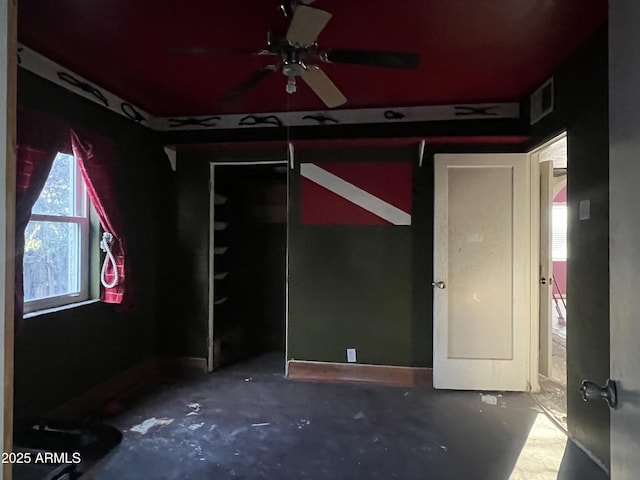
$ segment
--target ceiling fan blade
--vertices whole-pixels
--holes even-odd
[[[236,100],[248,91],[256,86],[265,79],[273,72],[277,71],[277,67],[274,65],[269,65],[254,72],[246,78],[230,91],[225,94],[222,100],[225,102],[231,102]]]
[[[419,54],[377,51],[342,49],[325,49],[319,53],[320,59],[327,62],[336,63],[353,64],[375,66],[404,69],[413,69],[417,68],[420,62],[420,58]]]
[[[292,44],[299,45],[312,45],[331,18],[332,14],[326,11],[302,5],[298,5],[295,9],[293,17],[285,38]]]
[[[301,76],[304,81],[325,104],[329,108],[333,108],[344,104],[348,100],[340,91],[325,73],[317,66],[309,66]]]

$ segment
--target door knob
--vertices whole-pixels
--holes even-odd
[[[540,284],[544,285],[548,282],[547,281],[545,277],[541,277],[540,280]]]
[[[444,289],[446,288],[446,284],[444,281],[440,281],[438,282],[432,282],[432,286],[436,287],[440,289]]]
[[[605,385],[601,387],[594,383],[586,380],[583,381],[579,390],[582,394],[583,401],[605,400],[610,408],[615,409],[617,406],[617,392],[615,380],[608,379]]]

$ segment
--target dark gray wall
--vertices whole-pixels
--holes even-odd
[[[567,351],[568,427],[571,435],[583,444],[603,462],[609,465],[609,411],[605,403],[584,403],[578,390],[582,380],[587,379],[603,385],[609,375],[609,251],[608,224],[609,220],[608,101],[608,59],[606,30],[602,30],[567,62],[562,67],[555,76],[556,107],[554,112],[533,128],[534,143],[538,143],[566,129],[568,142],[568,184],[567,188],[569,213],[568,225],[567,300]],[[579,221],[579,204],[580,200],[591,200],[591,219]]]
[[[188,160],[184,161],[179,157],[176,170],[177,192],[177,213],[176,248],[171,260],[177,273],[172,299],[174,315],[172,319],[162,325],[161,352],[168,355],[207,358],[209,285],[209,163],[205,161]]]
[[[160,241],[165,230],[176,230],[165,217],[171,210],[172,189],[168,162],[163,154],[157,137],[126,119],[121,118],[21,69],[18,78],[18,99],[20,104],[45,112],[109,137],[115,142],[122,163],[116,175],[116,188],[128,237],[129,253],[135,285],[135,306],[131,311],[121,312],[116,306],[99,303],[23,320],[15,346],[15,416],[19,418],[40,414],[155,353],[157,340],[157,316],[164,314],[163,303],[169,275],[160,259],[167,256],[167,245]]]

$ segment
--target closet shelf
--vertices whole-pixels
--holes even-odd
[[[220,298],[215,300],[214,303],[216,305],[221,305],[225,303],[228,299],[228,297],[222,297]]]
[[[223,205],[227,202],[228,198],[228,197],[219,194],[215,194],[214,197],[214,205]]]

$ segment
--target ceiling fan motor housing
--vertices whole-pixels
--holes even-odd
[[[306,69],[305,65],[299,61],[295,63],[284,63],[282,68],[282,72],[285,76],[290,77],[294,77],[302,75]]]

